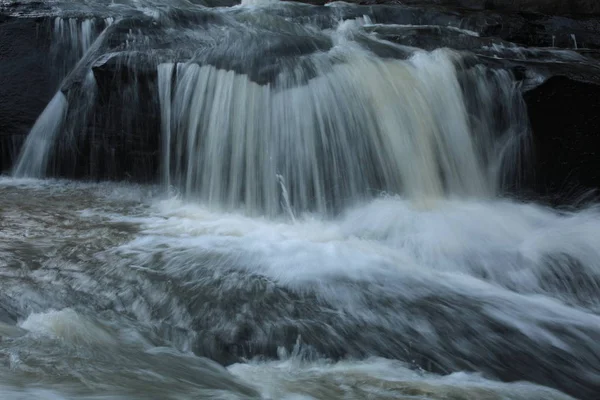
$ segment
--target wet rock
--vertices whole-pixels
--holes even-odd
[[[557,76],[550,79],[537,88],[525,94],[533,137],[534,163],[534,183],[532,187],[535,193],[548,199],[552,203],[557,204],[572,202],[575,198],[600,187],[600,85],[591,83],[575,81],[566,77]]]
[[[9,311],[7,308],[0,304],[0,326],[5,325],[12,325],[16,324],[16,317],[14,313]]]
[[[595,0],[345,0],[345,2],[364,5],[385,4],[433,5],[446,6],[471,10],[499,10],[523,13],[528,12],[557,15],[566,15],[570,14],[583,15],[596,15],[600,14],[600,3]],[[292,0],[312,4],[321,5],[332,2],[327,0]]]
[[[449,4],[453,3],[459,6],[471,9],[488,9],[507,10],[515,12],[531,12],[558,15],[571,14],[582,14],[587,15],[600,13],[600,3],[594,0],[462,0],[456,1],[442,0],[438,2]]]
[[[72,178],[100,180],[131,180],[139,182],[153,181],[157,176],[159,157],[160,123],[160,112],[156,90],[156,69],[142,68],[133,69],[116,56],[94,66],[92,70],[96,86],[94,93],[81,82],[70,82],[70,86],[62,88],[69,100],[70,106],[63,135],[58,141],[49,169],[53,175],[64,176]]]
[[[56,86],[52,78],[52,74],[48,67],[50,42],[47,33],[48,21],[44,19],[18,18],[0,15],[0,168],[0,172],[7,170],[11,165],[25,136],[52,96]]]

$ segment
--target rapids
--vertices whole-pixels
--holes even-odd
[[[56,1],[46,4],[57,92],[29,133],[10,176],[0,176],[0,399],[268,399],[593,400],[600,392],[600,208],[593,202],[559,210],[518,197],[532,157],[528,119],[522,93],[549,77],[545,65],[581,65],[591,62],[573,50],[526,48],[483,37],[477,25],[446,14],[402,7],[364,7],[338,2],[322,7],[272,1],[245,1],[233,7],[213,7],[212,1]]]
[[[238,213],[221,213],[161,194],[160,188],[112,184],[83,184],[61,181],[5,180],[1,180],[3,213],[0,249],[3,262],[0,294],[3,371],[0,392],[7,398],[94,398],[99,393],[114,398],[334,398],[521,399],[568,399],[567,395],[527,383],[499,383],[493,377],[564,384],[574,394],[594,390],[582,377],[596,374],[596,348],[600,323],[598,309],[600,212],[593,207],[577,212],[557,212],[543,207],[504,201],[441,201],[427,210],[399,197],[385,197],[357,207],[330,221],[309,214],[295,220],[251,218]],[[209,358],[228,366],[225,370]]]

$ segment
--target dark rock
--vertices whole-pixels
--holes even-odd
[[[529,91],[525,95],[533,136],[534,162],[534,183],[532,187],[536,194],[546,197],[551,203],[560,204],[573,201],[575,196],[579,196],[593,189],[600,188],[600,85],[575,81],[569,78],[557,76],[550,79],[536,89]]]
[[[0,20],[0,172],[7,170],[10,166],[25,136],[52,96],[56,88],[56,83],[52,77],[52,73],[48,66],[50,41],[47,33],[48,21],[43,19],[19,18],[3,16]]]
[[[456,8],[461,8],[471,10],[497,10],[524,13],[529,12],[554,15],[596,15],[600,14],[600,2],[593,0],[345,0],[345,2],[364,5],[383,4],[433,5],[448,6]],[[291,0],[317,5],[321,5],[332,2],[327,0]]]
[[[70,102],[66,125],[57,141],[49,169],[51,175],[65,176],[70,178],[100,180],[132,180],[138,182],[146,182],[156,180],[159,162],[160,111],[156,89],[156,68],[132,68],[117,57],[112,57],[92,68],[96,84],[93,89],[86,87],[85,82],[72,82],[62,88]],[[138,65],[150,65],[145,62]]]
[[[587,15],[600,14],[600,3],[595,0],[461,0],[451,2],[466,8],[479,8],[503,10],[508,10],[514,12],[531,12],[558,15],[574,14]],[[452,3],[448,0],[445,0],[444,3]]]

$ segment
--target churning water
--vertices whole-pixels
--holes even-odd
[[[499,383],[496,378],[537,381],[550,386],[563,385],[574,393],[592,393],[598,372],[596,347],[600,329],[598,310],[600,213],[595,209],[563,214],[538,206],[502,201],[442,201],[426,210],[401,197],[385,197],[352,209],[332,221],[308,215],[293,222],[217,212],[173,198],[156,197],[154,188],[119,185],[87,185],[56,181],[28,181],[5,179],[2,183],[1,291],[2,379],[0,390],[4,398],[123,398],[285,398],[568,399],[563,393],[529,383]],[[224,369],[209,358],[228,366]]]
[[[103,13],[94,23],[79,19],[52,20],[57,38],[80,56],[61,77],[61,88],[32,129],[11,177],[0,178],[0,399],[408,399],[497,400],[596,399],[600,389],[600,211],[596,206],[562,211],[501,197],[517,188],[528,157],[528,127],[521,89],[544,76],[532,75],[529,82],[517,79],[511,70],[477,63],[473,54],[445,48],[422,50],[375,33],[387,29],[398,35],[452,35],[472,42],[480,36],[469,27],[438,25],[343,4],[321,7],[244,2],[242,7],[209,9],[190,3],[118,2],[116,19]],[[157,186],[39,179],[49,175],[94,176],[94,170],[119,171],[118,144],[135,152],[138,143],[155,146]],[[563,50],[551,57],[577,57]],[[484,45],[480,52],[504,52]]]

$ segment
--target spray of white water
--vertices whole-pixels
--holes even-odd
[[[247,6],[262,6],[276,3],[280,1],[281,0],[242,0],[240,5]]]

